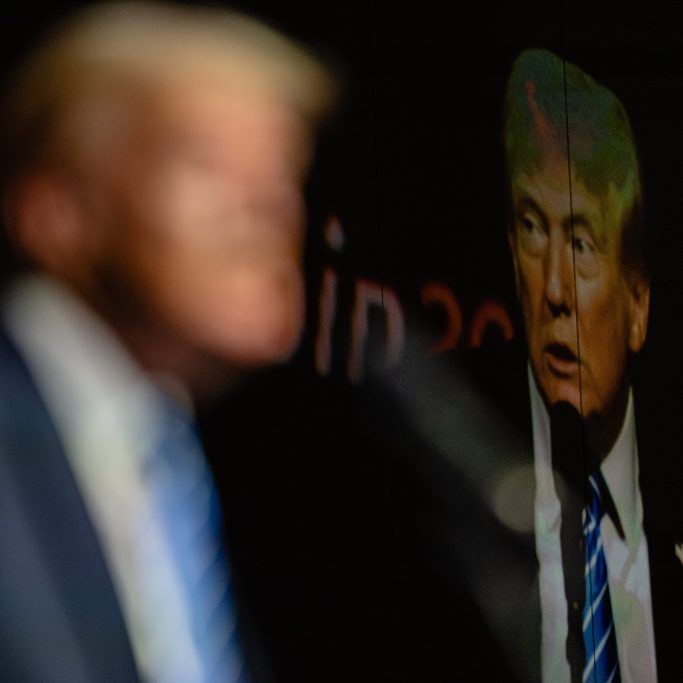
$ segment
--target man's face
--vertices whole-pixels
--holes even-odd
[[[570,403],[586,417],[603,415],[611,409],[627,387],[626,362],[628,351],[639,351],[645,339],[649,293],[646,285],[636,287],[627,277],[620,260],[621,231],[613,202],[605,201],[588,191],[581,179],[572,173],[571,207],[567,160],[548,161],[540,170],[528,174],[520,173],[512,181],[514,226],[510,234],[518,294],[522,309],[532,371],[548,406],[563,400]]]
[[[174,344],[205,352],[240,365],[257,365],[285,359],[297,344],[303,323],[304,294],[301,267],[301,256],[305,215],[301,187],[307,152],[304,130],[294,114],[278,99],[248,90],[231,90],[201,81],[168,91],[160,98],[132,147],[123,153],[106,177],[98,219],[103,236],[95,265],[101,295],[118,298],[119,315],[130,316],[132,323]]]

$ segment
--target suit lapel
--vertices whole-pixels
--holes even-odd
[[[131,649],[113,586],[100,546],[49,415],[21,359],[4,335],[0,335],[0,362],[5,390],[0,428],[5,464],[18,504],[23,510],[36,547],[63,610],[63,615],[51,615],[57,618],[66,618],[79,646],[80,654],[91,679],[98,682],[138,680]]]
[[[643,506],[643,525],[647,540],[658,681],[683,681],[683,660],[681,656],[680,620],[683,613],[683,563],[676,553],[676,544],[683,542],[683,530],[680,526],[680,479],[679,448],[675,446],[680,438],[678,427],[680,416],[677,406],[663,403],[658,388],[646,384],[640,377],[639,391],[634,393],[636,405],[638,453],[640,478],[639,483]],[[667,431],[673,424],[678,431],[672,434]]]

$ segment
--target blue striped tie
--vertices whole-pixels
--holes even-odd
[[[190,615],[192,636],[202,667],[202,683],[247,683],[237,631],[236,614],[228,564],[222,540],[221,509],[211,474],[206,463],[201,445],[187,414],[170,401],[164,401],[162,408],[163,423],[162,436],[146,464],[146,479],[151,487],[185,592],[185,599]]]
[[[600,530],[600,523],[605,510],[605,503],[609,494],[603,475],[598,471],[589,476],[590,494],[590,501],[584,512],[585,566],[585,600],[583,614],[583,635],[586,656],[583,677],[583,683],[617,683],[621,682],[618,658],[616,637],[613,620],[608,582],[607,567]]]

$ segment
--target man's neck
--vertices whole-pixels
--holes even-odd
[[[588,444],[600,463],[611,451],[622,429],[627,410],[630,387],[629,381],[625,379],[617,394],[606,410],[599,413],[592,413],[584,416],[585,431]]]

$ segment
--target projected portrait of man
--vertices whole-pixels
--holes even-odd
[[[608,450],[624,420],[629,388],[625,369],[628,352],[638,352],[645,341],[649,301],[649,287],[640,244],[642,237],[640,186],[636,154],[627,117],[618,100],[576,69],[567,69],[573,80],[568,91],[570,131],[568,148],[561,62],[546,53],[530,53],[520,58],[512,77],[506,135],[514,220],[509,234],[534,379],[548,406],[565,399],[595,423],[595,432],[603,431],[602,448]],[[539,73],[519,74],[524,67]],[[520,75],[526,78],[522,84],[515,81]]]
[[[504,133],[511,211],[508,233],[528,355],[528,373],[536,486],[534,506],[535,541],[540,573],[542,680],[547,681],[655,681],[662,665],[655,570],[653,566],[653,539],[647,528],[648,491],[641,490],[638,468],[647,448],[638,438],[633,386],[628,359],[642,349],[647,335],[650,289],[643,247],[644,230],[639,166],[633,134],[626,111],[616,96],[577,67],[544,50],[527,50],[513,64],[507,87]],[[569,454],[558,453],[569,444]]]

